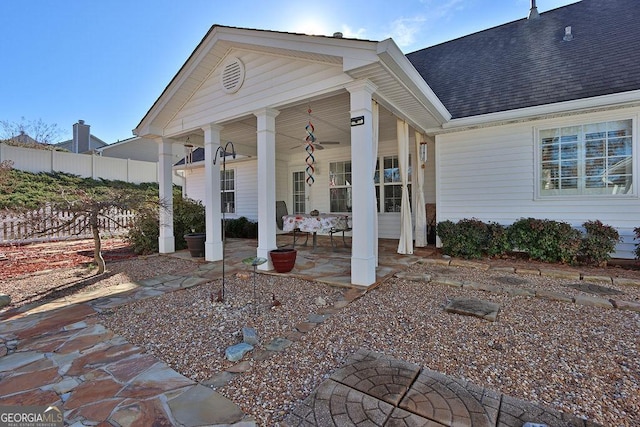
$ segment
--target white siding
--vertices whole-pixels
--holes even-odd
[[[484,221],[493,221],[506,225],[525,217],[543,218],[564,221],[578,227],[587,220],[599,220],[618,229],[624,240],[617,248],[616,257],[633,258],[633,228],[640,226],[640,200],[637,196],[638,170],[638,132],[637,119],[634,129],[634,187],[637,195],[630,197],[580,197],[548,199],[536,198],[535,128],[561,126],[626,118],[637,118],[638,109],[630,109],[623,112],[584,115],[567,118],[501,126],[440,135],[436,138],[437,185],[437,221],[450,220],[454,221],[474,217]]]

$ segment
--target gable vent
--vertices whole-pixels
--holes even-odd
[[[231,58],[224,65],[221,76],[221,82],[224,92],[229,93],[234,93],[238,91],[244,82],[245,72],[244,64],[237,58]]]

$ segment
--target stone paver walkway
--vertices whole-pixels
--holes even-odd
[[[507,396],[437,372],[360,348],[344,366],[337,370],[287,416],[283,425],[298,426],[410,426],[441,427],[445,426],[502,427],[520,427],[527,423],[543,424],[555,427],[592,427],[596,424],[556,411]]]
[[[243,413],[236,404],[210,388],[206,383],[198,384],[176,372],[160,360],[129,343],[98,323],[94,314],[132,301],[198,285],[221,277],[222,264],[195,262],[193,271],[185,275],[164,275],[134,283],[123,283],[115,287],[76,294],[43,304],[27,306],[0,314],[0,405],[56,405],[64,410],[65,422],[72,425],[128,426],[132,425],[177,426],[227,425],[249,427],[256,423]],[[381,425],[392,426],[522,426],[524,422],[537,422],[555,426],[590,427],[594,424],[481,388],[418,366],[361,349],[288,416],[285,424],[309,426]],[[349,285],[350,262],[349,253],[312,254],[300,247],[296,267],[288,275],[335,285]],[[381,241],[378,279],[382,281],[418,261],[441,265],[488,269],[485,264],[458,260],[429,259],[429,249],[417,250],[413,257],[395,254],[396,241]],[[345,288],[344,300],[311,315],[308,322],[299,325],[289,335],[312,333],[317,324],[365,293],[363,289]],[[565,301],[569,303],[605,306],[611,308],[640,311],[640,303],[621,299],[587,298],[578,299],[555,293],[535,293],[536,297]],[[247,271],[241,260],[255,255],[255,249],[242,240],[232,240],[227,246],[226,274]],[[515,292],[519,294],[528,290],[511,286],[507,289],[441,278],[433,282],[429,275],[404,276],[405,279],[494,292]],[[607,278],[588,278],[570,274],[566,279],[607,283]],[[246,361],[240,361],[229,373],[241,375]],[[286,342],[282,341],[271,353],[287,351]],[[551,269],[537,274],[566,274]],[[523,275],[537,273],[523,270]],[[630,280],[629,285],[640,285]]]

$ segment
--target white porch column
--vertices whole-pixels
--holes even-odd
[[[215,261],[223,259],[223,244],[222,239],[220,181],[220,166],[222,159],[218,158],[214,166],[213,161],[218,152],[220,145],[220,133],[223,127],[213,124],[211,124],[202,128],[204,132],[205,168],[205,203],[206,226],[205,261]]]
[[[279,111],[272,109],[266,108],[254,113],[257,118],[257,127],[258,189],[258,241],[257,256],[265,258],[269,261],[257,267],[262,270],[272,270],[273,266],[268,256],[269,251],[277,248],[276,237],[276,226],[275,213],[276,191],[275,133],[275,119]]]
[[[159,162],[158,166],[159,188],[159,196],[161,203],[159,214],[159,253],[171,253],[175,252],[175,243],[173,221],[172,165],[172,149],[173,141],[164,137],[158,140],[159,150]]]
[[[360,81],[350,85],[346,89],[350,92],[351,118],[352,201],[352,228],[351,284],[366,286],[374,284],[376,280],[376,259],[374,247],[378,244],[375,240],[375,229],[376,213],[372,206],[376,206],[373,177],[376,153],[373,148],[372,111],[372,95],[377,88],[370,81]]]

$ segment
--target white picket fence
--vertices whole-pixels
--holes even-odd
[[[73,218],[73,213],[66,211],[52,211],[50,207],[44,207],[40,209],[28,212],[22,215],[17,215],[8,211],[0,212],[0,244],[20,244],[41,241],[47,241],[86,238],[92,238],[92,233],[88,223],[88,219],[81,219],[65,224]],[[134,212],[129,210],[115,210],[108,215],[115,220],[114,222],[104,217],[99,217],[99,226],[102,235],[115,236],[124,235],[134,220]],[[36,232],[41,230],[47,230],[41,234]]]
[[[11,146],[6,144],[0,144],[0,162],[10,159],[13,168],[28,172],[37,173],[44,172],[48,173],[55,172],[62,172],[83,177],[96,179],[117,180],[133,183],[158,182],[158,163],[133,160],[72,153],[49,150],[42,150]]]

